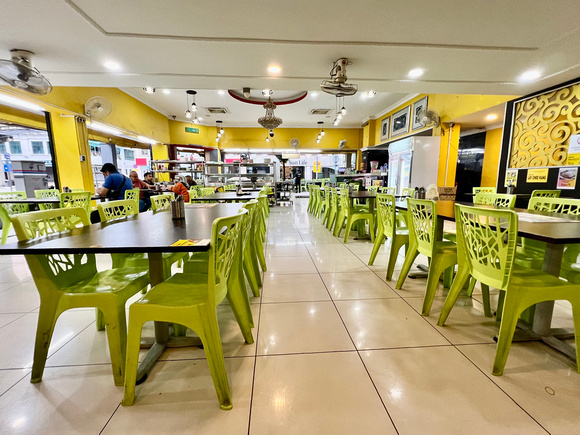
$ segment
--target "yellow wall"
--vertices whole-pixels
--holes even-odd
[[[210,146],[215,146],[215,138],[217,134],[217,130],[215,126],[208,127],[210,126],[199,125],[177,121],[169,120],[170,144],[193,145],[200,145],[205,147]],[[185,127],[197,128],[200,133],[189,133],[185,131]],[[213,144],[209,142],[213,140]]]
[[[0,105],[0,119],[4,121],[13,123],[33,128],[38,129],[46,130],[46,123],[44,115],[32,113],[17,109],[6,106]]]
[[[503,128],[499,128],[487,131],[486,135],[485,146],[481,184],[481,186],[490,187],[496,187],[497,183],[498,169],[501,149],[501,145],[503,132]]]

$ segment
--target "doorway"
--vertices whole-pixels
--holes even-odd
[[[486,132],[483,132],[460,137],[459,142],[456,175],[457,194],[455,200],[465,202],[473,202],[472,188],[481,186],[482,171],[485,147]]]

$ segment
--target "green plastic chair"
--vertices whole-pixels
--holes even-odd
[[[129,326],[125,386],[123,405],[133,405],[135,398],[135,389],[142,325],[148,321],[156,321],[173,322],[184,325],[196,332],[201,339],[221,408],[227,410],[233,408],[218,325],[216,307],[228,294],[227,277],[230,273],[240,235],[240,222],[244,215],[240,214],[236,216],[217,219],[213,222],[207,274],[177,274],[152,289],[142,298],[129,307]],[[243,317],[244,311],[236,304],[231,304],[232,308],[236,314],[236,318]],[[245,324],[240,327],[251,335],[251,325]]]
[[[174,200],[174,195],[172,194],[162,194],[160,195],[155,195],[151,197],[152,207],[151,207],[153,211],[164,210],[169,209],[170,207],[170,202]]]
[[[35,198],[41,199],[42,198],[59,198],[60,193],[58,189],[42,189],[34,191],[35,195]],[[52,209],[57,208],[57,205],[55,204],[40,203],[38,206],[39,210],[48,210]]]
[[[92,193],[87,191],[82,191],[80,192],[64,192],[60,194],[60,208],[81,207],[85,209],[89,215],[91,211],[91,199]]]
[[[329,194],[330,198],[329,201],[330,201],[328,218],[326,224],[326,228],[333,233],[333,229],[335,225],[339,211],[339,196],[336,188],[330,188],[330,192]]]
[[[235,191],[237,188],[236,184],[229,184],[222,186],[224,187],[224,191]]]
[[[133,188],[135,189],[130,189],[125,191],[124,199],[126,200],[130,199],[135,201],[137,206],[137,209],[139,209],[139,205],[140,189],[138,188]]]
[[[322,193],[324,188],[322,187],[318,188],[318,187],[314,189],[315,206],[314,204],[314,213],[313,213],[316,218],[319,218],[323,202],[323,198]]]
[[[415,189],[413,188],[403,188],[402,191],[402,196],[407,197],[413,197],[414,195]]]
[[[492,205],[497,207],[508,208],[514,208],[515,206],[516,195],[491,193],[480,192],[475,195],[474,200],[474,204],[481,205]]]
[[[31,382],[36,383],[41,381],[54,328],[61,313],[72,308],[96,307],[104,316],[115,385],[123,385],[126,344],[126,326],[125,303],[129,298],[149,285],[149,276],[146,270],[135,270],[130,268],[112,269],[98,273],[94,254],[61,254],[57,255],[26,255],[26,259],[38,290],[41,300],[34,353]],[[79,207],[32,212],[15,216],[13,220],[16,233],[19,241],[33,240],[43,236],[65,232],[73,228],[91,224],[85,208]]]
[[[393,195],[394,197],[395,193],[395,187],[391,187],[383,186],[384,187],[380,187],[379,190],[382,194]]]
[[[472,192],[474,196],[478,194],[479,193],[488,193],[495,194],[496,192],[496,188],[494,187],[473,187],[472,190]]]
[[[559,198],[561,193],[561,190],[534,190],[531,195],[532,198],[538,197],[549,198]]]
[[[498,376],[503,374],[518,319],[525,309],[540,302],[556,300],[567,300],[572,304],[575,330],[577,369],[580,373],[580,286],[568,283],[544,272],[519,267],[513,263],[516,249],[518,224],[517,214],[510,210],[494,210],[456,205],[456,221],[460,230],[460,243],[464,243],[463,250],[468,272],[478,280],[505,292],[505,298],[492,374]],[[439,319],[438,324],[443,326],[460,292],[465,275],[465,271],[460,278],[459,273],[447,297]]]
[[[375,194],[378,193],[379,187],[380,186],[369,186],[367,189],[367,191],[375,193]]]
[[[327,186],[323,188],[325,189],[321,189],[321,202],[319,214],[319,217],[322,217],[322,224],[325,226],[329,216],[330,200],[330,187]]]
[[[11,219],[15,215],[29,212],[29,204],[12,204],[6,203],[4,204],[0,204],[0,219],[2,223],[2,230],[1,245],[5,245],[12,224]],[[26,192],[22,191],[15,191],[11,192],[0,192],[0,199],[4,200],[11,199],[27,199]]]
[[[343,188],[340,192],[340,197],[341,209],[338,216],[335,228],[335,236],[339,237],[344,225],[346,227],[344,240],[343,241],[346,245],[351,230],[354,223],[362,220],[368,222],[369,226],[371,241],[374,241],[374,215],[366,210],[350,206],[349,197],[349,191]]]
[[[307,187],[309,195],[309,198],[307,207],[307,211],[308,213],[312,213],[314,201],[313,184],[308,182]]]
[[[98,211],[102,222],[109,222],[113,220],[125,218],[132,215],[138,214],[138,206],[132,198],[127,200],[120,200],[104,202],[99,203],[97,206]]]
[[[196,186],[192,186],[189,190],[190,203],[196,202],[191,200],[199,197],[199,190]]]
[[[259,203],[257,215],[257,235],[254,239],[256,256],[257,256],[262,271],[267,271],[267,267],[264,252],[264,248],[263,244],[265,240],[266,226],[266,218],[267,214],[266,210],[269,210],[268,199],[267,195],[260,195],[258,198],[258,203]]]
[[[438,241],[437,228],[437,214],[435,201],[407,198],[408,208],[409,244],[402,269],[395,289],[401,289],[413,263],[419,253],[428,257],[430,261],[426,290],[422,310],[422,315],[429,315],[440,277],[444,272],[450,274],[457,263],[457,248],[455,242],[445,241]]]
[[[397,228],[397,224],[395,202],[395,196],[386,194],[377,194],[376,199],[378,223],[378,232],[368,264],[372,266],[381,246],[387,237],[391,240],[389,259],[387,268],[386,279],[391,280],[400,248],[405,245],[409,246],[409,230],[406,228]]]

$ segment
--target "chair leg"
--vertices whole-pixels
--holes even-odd
[[[226,295],[227,298],[246,343],[252,344],[254,341],[251,329],[254,326],[253,317],[249,303],[249,301],[245,300],[241,294],[241,287],[234,285],[228,285],[228,291]]]
[[[372,241],[374,242],[375,236],[374,219],[373,215],[369,215],[371,216],[368,218],[369,227],[369,231],[371,240]],[[364,226],[364,222],[363,220],[363,224]]]
[[[441,270],[433,265],[433,261],[429,269],[425,295],[422,308],[422,315],[427,316],[429,315],[433,300],[439,283],[439,279],[441,275]]]
[[[256,251],[259,262],[261,268],[263,272],[267,271],[265,257],[262,244],[258,241],[256,241]]]
[[[497,322],[501,321],[502,317],[503,310],[505,297],[505,291],[500,291],[499,293],[496,314],[496,322]]]
[[[216,312],[201,311],[202,323],[204,326],[204,331],[198,331],[198,334],[203,343],[206,356],[221,409],[226,410],[232,409],[232,403],[227,374],[225,367],[222,345],[218,326]]]
[[[445,289],[449,289],[450,288],[452,284],[454,271],[454,267],[449,267],[451,268],[447,268],[444,272],[444,276],[443,283]]]
[[[409,272],[412,265],[419,253],[415,245],[411,244],[408,250],[403,264],[402,269],[396,284],[396,289],[401,289],[404,282]]]
[[[472,297],[473,292],[477,281],[476,279],[472,277],[469,283],[469,286],[466,292],[467,294],[467,296]]]
[[[347,244],[349,235],[352,228],[353,223],[352,218],[353,217],[349,216],[347,218],[345,233],[345,236],[343,241],[346,245]]]
[[[508,356],[519,315],[522,310],[518,310],[517,295],[506,295],[504,303],[503,316],[501,321],[496,350],[496,353],[493,365],[492,374],[496,376],[502,376]]]
[[[100,309],[96,308],[96,327],[97,331],[101,331],[105,330],[105,323],[106,321],[104,317],[103,313]]]
[[[122,401],[122,406],[132,406],[135,400],[135,391],[136,381],[139,359],[139,353],[142,327],[146,320],[138,318],[137,310],[130,309],[129,322],[129,326],[127,338],[124,390],[124,397]]]
[[[340,212],[339,212],[335,225],[334,231],[333,235],[336,237],[339,237],[346,220],[344,213]]]
[[[385,241],[386,237],[382,231],[375,239],[373,247],[368,264],[369,265],[373,265],[374,261],[375,260],[378,253],[378,252]]]
[[[443,326],[449,315],[451,310],[453,307],[465,284],[470,276],[468,269],[465,267],[459,267],[457,273],[446,298],[437,323],[439,326]]]
[[[9,231],[11,226],[11,222],[10,221],[6,222],[3,219],[2,224],[3,224],[1,241],[0,245],[4,245],[6,242]]]
[[[396,237],[391,240],[391,246],[388,263],[387,267],[386,278],[389,282],[392,278],[392,277],[400,249],[405,244],[402,237]]]
[[[59,298],[52,298],[41,302],[37,327],[31,378],[31,383],[36,383],[41,382],[46,361],[52,336],[56,322],[60,313],[58,309]]]
[[[106,329],[114,381],[115,385],[124,385],[124,373],[127,342],[127,334],[125,304],[120,302],[117,307],[111,307],[107,310],[106,323]]]
[[[489,286],[485,284],[481,283],[482,294],[482,298],[484,309],[484,313],[485,317],[492,317],[492,315],[490,305],[490,299]]]
[[[245,275],[250,285],[251,290],[254,297],[260,297],[260,292],[258,282],[255,272],[253,269],[253,265],[251,264],[251,260],[248,256],[249,252],[245,252],[244,255],[243,267]]]

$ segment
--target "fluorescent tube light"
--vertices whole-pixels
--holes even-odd
[[[0,103],[4,103],[10,106],[12,106],[35,112],[42,112],[46,110],[44,108],[36,104],[17,98],[4,94],[0,94]]]

